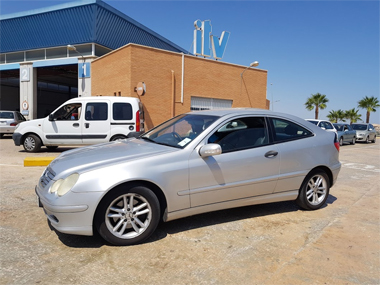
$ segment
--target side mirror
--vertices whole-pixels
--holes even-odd
[[[212,144],[208,144],[201,147],[199,151],[200,156],[204,158],[205,157],[217,155],[220,155],[222,152],[221,146],[219,144],[215,144],[211,143]]]
[[[326,128],[325,127],[321,127],[321,129],[326,130]]]
[[[54,115],[52,114],[50,114],[48,118],[50,122],[51,121],[54,121]]]

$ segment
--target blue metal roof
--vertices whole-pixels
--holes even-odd
[[[65,46],[69,44],[96,43],[112,49],[116,49],[129,43],[134,43],[144,45],[176,52],[182,52],[187,53],[185,50],[139,23],[107,4],[99,0],[84,0],[86,1],[75,2],[58,5],[43,9],[32,10],[28,12],[5,15],[0,18],[0,29],[1,33],[0,48],[0,53],[21,51],[59,46]]]

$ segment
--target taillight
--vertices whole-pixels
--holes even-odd
[[[15,126],[19,123],[14,122],[9,124],[11,125],[9,126]]]
[[[140,111],[137,111],[136,114],[136,132],[140,132]]]
[[[340,146],[337,136],[337,134],[335,134],[334,139],[334,144],[338,152],[340,151]]]

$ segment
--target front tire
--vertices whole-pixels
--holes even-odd
[[[370,143],[369,136],[367,136],[366,139],[366,141],[365,141],[367,144]]]
[[[302,185],[298,196],[296,202],[300,207],[306,210],[315,210],[321,208],[327,200],[329,193],[330,186],[329,179],[325,171],[320,169],[316,169],[308,174]]]
[[[107,241],[112,244],[121,246],[137,244],[142,242],[151,236],[155,230],[160,220],[160,205],[157,197],[149,188],[142,186],[136,186],[129,188],[120,187],[106,196],[101,202],[95,214],[95,226],[100,235]]]
[[[376,141],[376,135],[375,135],[372,141],[372,143],[375,143]]]
[[[352,140],[351,144],[354,145],[355,145],[356,141],[356,140],[355,136]]]
[[[39,137],[33,134],[28,134],[30,135],[27,135],[23,143],[24,150],[27,152],[31,152],[32,153],[38,152],[41,148],[41,141]]]
[[[343,137],[341,137],[339,141],[340,146],[343,146]]]

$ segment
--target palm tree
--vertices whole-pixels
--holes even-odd
[[[358,102],[358,107],[367,110],[366,117],[366,123],[369,123],[370,113],[371,112],[376,112],[376,109],[374,108],[380,107],[379,101],[378,98],[374,97],[369,97],[365,96],[363,99]]]
[[[343,122],[345,122],[346,116],[346,112],[340,109],[336,111],[335,110],[331,110],[327,116],[327,117],[330,121],[334,123],[338,123],[339,120]]]
[[[312,110],[313,110],[315,106],[315,119],[318,119],[319,111],[319,109],[325,109],[326,107],[326,103],[330,101],[326,98],[326,95],[323,95],[319,93],[315,93],[317,94],[312,94],[311,97],[308,98],[305,104],[306,108],[311,111]]]
[[[355,110],[355,108],[348,110],[345,112],[345,117],[350,120],[350,124],[355,123],[359,120],[361,120],[361,114],[358,114],[359,110]]]

